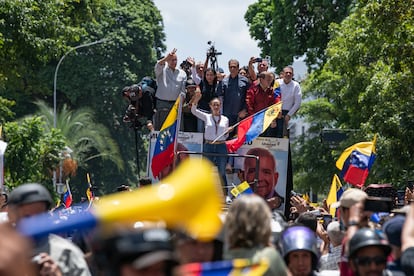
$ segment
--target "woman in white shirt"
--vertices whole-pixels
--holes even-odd
[[[221,114],[221,102],[219,98],[213,98],[209,104],[212,113],[207,113],[197,109],[197,104],[201,97],[201,93],[197,90],[192,102],[191,112],[198,118],[204,121],[204,141],[203,152],[206,153],[222,154],[222,156],[206,155],[217,167],[222,180],[225,195],[227,195],[227,188],[225,170],[227,159],[227,150],[225,141],[228,136],[229,126],[229,121],[227,117]],[[222,135],[216,142],[212,142],[221,135]],[[223,136],[222,134],[226,132]]]

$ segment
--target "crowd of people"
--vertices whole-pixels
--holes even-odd
[[[241,181],[255,182],[254,194],[243,194],[237,197],[217,215],[222,221],[221,231],[212,239],[192,235],[185,230],[167,227],[162,221],[162,214],[154,214],[154,219],[149,221],[134,221],[112,225],[108,228],[101,225],[54,234],[48,233],[43,237],[32,239],[21,234],[19,226],[28,218],[43,215],[57,216],[51,194],[44,186],[34,183],[22,184],[9,193],[2,193],[0,199],[0,275],[118,275],[122,276],[143,275],[201,275],[208,272],[215,273],[209,275],[226,275],[239,269],[240,275],[291,275],[296,276],[319,275],[414,275],[414,191],[407,186],[402,205],[386,212],[377,212],[367,205],[373,194],[367,189],[348,188],[337,202],[328,207],[325,202],[320,206],[311,205],[301,194],[280,194],[275,190],[279,175],[276,169],[276,160],[270,152],[262,148],[251,148],[246,154],[260,157],[259,169],[255,159],[245,158],[239,177]],[[204,133],[204,153],[217,167],[222,180],[226,180],[225,171],[227,165],[233,161],[226,157],[225,141],[235,133],[234,124],[279,101],[283,101],[282,112],[262,136],[271,137],[289,137],[288,125],[291,118],[300,108],[301,92],[299,84],[293,80],[293,68],[287,65],[278,76],[269,71],[269,60],[253,57],[241,68],[238,61],[232,58],[228,63],[229,75],[219,68],[207,68],[209,58],[203,63],[187,57],[188,70],[177,69],[178,60],[175,49],[155,64],[156,83],[148,77],[139,84],[124,88],[122,94],[129,102],[124,122],[133,122],[134,127],[146,124],[152,129],[159,130],[178,96],[184,96],[181,130]],[[138,189],[156,189],[157,184],[151,185],[151,179],[143,179]],[[130,187],[120,186],[115,194],[134,192]],[[287,216],[279,210],[285,204],[290,207]],[[162,176],[172,173],[169,166],[162,172]],[[82,209],[82,212],[93,212],[93,203],[91,208]],[[174,191],[168,191],[168,197],[177,196]],[[337,208],[334,217],[330,212],[331,208]],[[140,114],[140,120],[136,122],[136,114]],[[178,214],[184,210],[170,210]],[[395,202],[391,195],[389,201]]]
[[[224,271],[234,271],[242,262],[245,272],[250,267],[262,271],[258,275],[394,275],[414,275],[414,193],[408,187],[405,194],[405,206],[380,215],[380,219],[364,207],[370,196],[362,189],[348,188],[338,202],[334,203],[338,215],[325,220],[329,214],[327,206],[313,207],[297,194],[291,197],[292,212],[299,213],[296,218],[287,219],[279,212],[271,209],[262,196],[255,194],[241,195],[226,210],[219,214],[223,222],[222,230],[210,241],[191,235],[183,229],[170,229],[158,220],[119,224],[109,230],[99,226],[82,231],[75,229],[70,233],[52,234],[32,240],[20,234],[18,225],[29,217],[48,213],[53,207],[52,197],[43,185],[32,183],[19,186],[1,198],[1,208],[8,218],[0,224],[0,275],[192,275],[199,275],[201,267],[207,271],[219,273],[214,275],[226,275]],[[131,189],[122,189],[118,193],[131,192]]]

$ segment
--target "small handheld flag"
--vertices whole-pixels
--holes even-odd
[[[335,174],[332,180],[331,186],[328,194],[326,202],[328,207],[329,207],[329,213],[333,216],[331,217],[335,217],[336,209],[331,207],[333,203],[338,202],[343,193],[343,190],[341,182],[338,176]]]
[[[252,194],[253,192],[253,191],[250,186],[247,182],[248,181],[245,181],[239,184],[239,185],[235,187],[230,191],[232,195],[236,198],[241,195],[244,194]]]

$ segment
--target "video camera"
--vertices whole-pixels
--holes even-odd
[[[215,49],[214,41],[208,41],[207,44],[210,45],[210,46],[207,51],[207,57],[210,58],[214,58],[218,55],[222,55],[222,52],[218,52],[216,48]]]

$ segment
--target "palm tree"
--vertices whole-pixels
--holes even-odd
[[[62,109],[57,114],[56,125],[66,139],[67,145],[73,152],[73,157],[77,162],[79,167],[86,168],[87,162],[95,158],[100,158],[112,161],[120,171],[124,169],[124,164],[120,154],[119,148],[115,141],[113,140],[107,127],[94,121],[93,111],[91,109],[83,107],[76,110],[69,110],[65,104]],[[53,110],[43,101],[35,101],[35,103],[39,109],[36,114],[44,118],[49,129],[53,128],[54,120]]]

